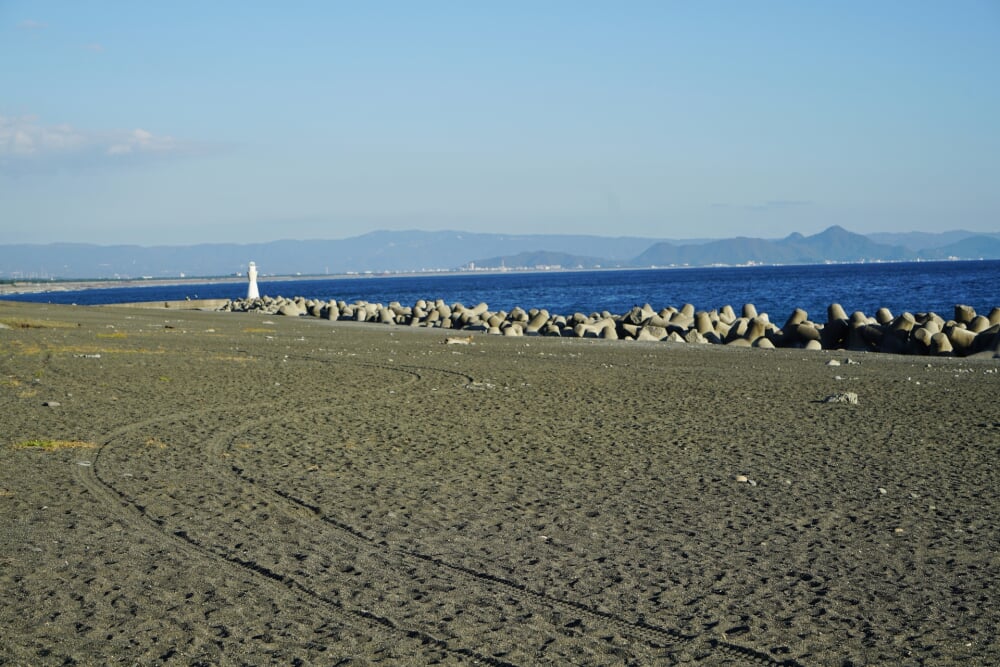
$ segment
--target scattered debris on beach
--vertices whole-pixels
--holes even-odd
[[[473,344],[473,335],[463,337],[446,337],[444,341],[445,344],[455,344],[468,345]]]

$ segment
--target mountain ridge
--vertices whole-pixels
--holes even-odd
[[[378,230],[340,240],[281,240],[262,243],[210,243],[179,246],[104,245],[77,243],[25,244],[0,245],[0,280],[47,280],[157,278],[189,276],[211,277],[240,275],[252,259],[266,275],[322,275],[327,274],[428,272],[499,268],[609,268],[767,264],[807,264],[829,262],[890,261],[954,259],[1000,259],[1000,234],[956,231],[933,234],[915,232],[910,235],[858,234],[834,225],[809,237],[796,232],[780,239],[742,237],[697,241],[643,237],[558,234],[502,234],[458,231]],[[880,243],[877,238],[912,242],[922,238],[923,247],[915,250],[901,243]]]

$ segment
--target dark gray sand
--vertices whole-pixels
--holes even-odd
[[[112,664],[389,664],[585,665],[762,664],[998,664],[1000,612],[1000,471],[1000,361],[542,338],[474,337],[471,345],[444,345],[445,331],[251,315],[0,303],[0,375],[0,663],[13,665]],[[823,399],[856,393],[858,404]]]

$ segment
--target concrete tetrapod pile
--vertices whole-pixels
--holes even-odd
[[[893,314],[882,307],[871,317],[860,311],[848,315],[839,303],[829,305],[824,322],[811,321],[806,311],[796,308],[781,327],[770,321],[767,313],[759,313],[753,304],[744,304],[739,315],[728,305],[712,311],[696,310],[692,304],[655,310],[648,304],[636,306],[624,314],[601,313],[558,315],[543,309],[514,307],[510,311],[492,310],[483,302],[469,308],[460,303],[447,304],[442,300],[418,300],[410,307],[395,301],[386,305],[364,301],[347,302],[265,296],[260,298],[229,301],[220,310],[295,316],[307,315],[328,320],[366,322],[483,332],[508,336],[534,335],[643,341],[666,341],[762,348],[797,348],[815,350],[850,350],[940,356],[1000,356],[1000,307],[994,307],[988,315],[981,315],[968,305],[956,305],[952,320],[931,312]]]

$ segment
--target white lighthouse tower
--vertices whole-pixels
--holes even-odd
[[[247,294],[247,299],[255,299],[260,297],[257,282],[257,269],[255,263],[251,261],[248,267],[248,278],[249,282]]]

